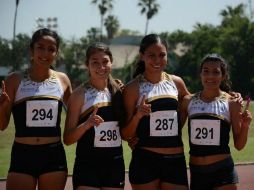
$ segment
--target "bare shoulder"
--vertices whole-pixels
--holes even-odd
[[[72,94],[72,96],[78,97],[79,96],[83,96],[85,93],[85,89],[83,85],[81,85],[76,88],[74,90]]]
[[[68,94],[71,94],[72,93],[72,89],[70,80],[68,76],[64,73],[62,72],[54,71],[57,77],[60,81],[62,85],[66,92],[68,92]]]
[[[17,72],[13,72],[8,75],[6,80],[11,80],[12,82],[19,81],[23,78],[24,74],[22,72],[18,71]]]
[[[172,79],[176,85],[185,85],[185,84],[182,78],[178,76],[174,75],[171,75]]]
[[[138,91],[138,79],[136,78],[132,80],[126,84],[124,90],[124,94],[128,93],[127,94],[137,93]]]
[[[7,89],[9,87],[17,88],[20,83],[20,82],[22,79],[24,75],[22,72],[13,72],[9,74],[6,79],[6,85]]]
[[[81,105],[83,105],[84,100],[85,88],[82,86],[77,87],[75,90],[74,90],[70,96],[69,100],[69,104],[76,105],[76,106]]]
[[[182,100],[181,105],[185,107],[188,107],[190,101],[194,95],[192,94],[188,94],[184,96]]]
[[[185,95],[189,95],[190,93],[187,88],[185,84],[185,83],[181,77],[175,75],[171,75],[172,79],[174,82],[178,90],[179,96],[179,100],[181,100]]]
[[[56,75],[61,81],[65,83],[69,83],[70,82],[69,78],[66,74],[62,72],[54,71]]]

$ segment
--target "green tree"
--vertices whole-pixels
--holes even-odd
[[[146,36],[148,29],[149,21],[152,17],[158,13],[160,6],[156,1],[157,0],[139,0],[138,5],[140,8],[141,6],[141,14],[145,14],[146,15],[146,19],[145,34]]]
[[[100,31],[101,29],[101,41],[102,39],[103,33],[103,29],[104,17],[107,12],[113,9],[113,0],[92,0],[91,3],[99,6],[98,7],[98,8],[100,12],[101,19],[100,23],[101,21]]]
[[[220,33],[220,32],[217,27],[208,24],[202,25],[198,23],[194,28],[193,32],[189,34],[178,33],[180,34],[177,38],[178,38],[179,42],[186,44],[189,48],[189,49],[186,54],[179,58],[178,61],[178,67],[176,67],[175,73],[183,78],[183,79],[191,92],[194,92],[200,90],[201,86],[200,87],[199,71],[199,67],[201,59],[207,54],[209,53],[216,52],[220,53],[218,48],[218,40]],[[176,38],[175,33],[171,35]],[[182,35],[182,39],[180,38]],[[177,43],[176,41],[173,43]]]
[[[119,21],[116,16],[112,15],[109,15],[105,20],[104,26],[105,25],[107,31],[107,35],[108,39],[112,39],[117,33],[120,27],[120,25]]]
[[[223,17],[222,26],[224,26],[228,24],[229,24],[233,23],[231,22],[233,18],[238,17],[245,17],[244,12],[244,5],[242,4],[240,4],[234,8],[230,6],[227,6],[227,8],[222,10],[220,13],[221,16]]]
[[[72,40],[71,42],[62,44],[61,47],[61,54],[63,54],[64,55],[61,61],[65,66],[66,71],[74,87],[74,88],[82,82],[86,80],[88,76],[88,73],[86,72],[85,63],[85,51],[88,45],[89,41],[87,38],[82,38],[78,41]]]
[[[12,61],[11,56],[12,50],[11,52],[10,46],[10,42],[7,40],[0,38],[0,66],[10,66]]]
[[[99,41],[101,37],[100,34],[100,29],[98,28],[93,27],[91,28],[87,31],[87,37],[90,43],[92,42]]]
[[[139,31],[135,30],[134,32],[134,30],[126,29],[122,29],[120,30],[118,35],[121,36],[126,36],[131,35],[136,36],[141,35]]]
[[[254,77],[253,73],[254,69],[254,60],[253,56],[254,48],[254,24],[245,13],[244,9],[244,5],[240,4],[234,8],[229,7],[221,12],[223,17],[222,24],[220,27],[222,33],[219,40],[221,49],[223,54],[228,61],[231,67],[231,78],[233,86],[233,90],[240,92],[244,95],[243,96],[250,94],[254,97],[254,88],[250,88],[254,86]]]
[[[21,70],[23,66],[27,67],[30,63],[29,46],[30,41],[30,37],[25,34],[18,34],[12,42],[11,45],[12,45],[11,50],[11,62],[12,70]]]

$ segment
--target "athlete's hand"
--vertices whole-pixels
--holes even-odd
[[[2,93],[0,95],[0,103],[2,104],[6,102],[8,102],[9,104],[10,100],[10,99],[7,93],[6,94],[5,84],[3,80],[1,85],[2,91]]]
[[[228,93],[232,96],[231,97],[230,99],[237,102],[242,106],[245,105],[243,103],[243,99],[240,93],[236,92],[230,92]]]
[[[248,98],[247,102],[242,114],[241,115],[241,126],[247,128],[248,128],[252,120],[252,116],[250,110],[249,112],[250,98]]]
[[[101,123],[105,121],[98,115],[96,115],[98,110],[98,106],[97,108],[96,106],[92,113],[89,117],[85,123],[86,126],[88,126],[88,128],[92,128],[93,126],[97,126]]]
[[[136,112],[136,116],[139,120],[140,119],[144,116],[148,116],[151,112],[151,106],[150,104],[146,104],[145,101],[146,95],[143,95],[142,99],[140,103],[137,108]]]
[[[132,150],[133,150],[138,142],[139,138],[138,140],[138,137],[134,136],[136,137],[132,137],[127,139],[128,145]]]

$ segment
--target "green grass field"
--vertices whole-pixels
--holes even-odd
[[[0,178],[6,178],[9,166],[11,149],[14,137],[14,129],[13,120],[11,119],[9,126],[5,131],[1,131],[0,134]],[[249,133],[248,138],[248,140],[247,144],[244,149],[240,152],[233,148],[232,137],[230,144],[233,157],[235,161],[235,163],[254,162],[254,153],[253,149],[254,145],[254,122],[252,122]],[[65,146],[65,147],[68,163],[69,174],[72,174],[72,172],[75,156],[75,149],[76,145],[74,144],[75,145]],[[123,142],[124,154],[126,170],[128,170],[130,160],[131,156],[131,151],[128,146],[126,142]],[[185,126],[183,130],[183,139],[185,147],[185,151],[187,162],[188,163],[189,156],[188,153],[188,148],[189,150],[188,144],[187,127]],[[250,107],[250,111],[254,114],[254,102],[252,102]],[[63,122],[65,119],[65,115],[63,112],[62,117],[62,125],[63,127]]]

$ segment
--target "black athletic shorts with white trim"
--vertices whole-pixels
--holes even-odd
[[[230,184],[234,184],[238,183],[238,177],[237,172],[235,169],[233,161],[231,155],[230,157],[212,164],[206,165],[196,165],[190,164],[190,169],[191,177],[190,184],[191,190],[211,190],[217,187],[221,187],[221,186]]]
[[[143,184],[148,183],[157,179],[163,182],[180,185],[188,186],[187,172],[186,165],[185,157],[183,153],[177,154],[161,154],[153,152],[140,148],[133,149],[132,158],[129,169],[129,177],[130,183],[135,184]]]
[[[67,172],[67,165],[65,151],[62,143],[61,142],[39,145],[30,145],[14,142],[13,147],[12,145],[11,160],[9,171],[9,173],[12,172],[22,173],[30,175],[36,178],[43,174],[58,171],[63,171]]]
[[[125,170],[123,157],[124,156],[120,155],[110,159],[109,158],[91,159],[84,159],[80,160],[76,158],[73,173],[73,189],[75,189],[80,186],[84,186],[100,188],[104,187],[119,188],[124,188],[125,176]]]

